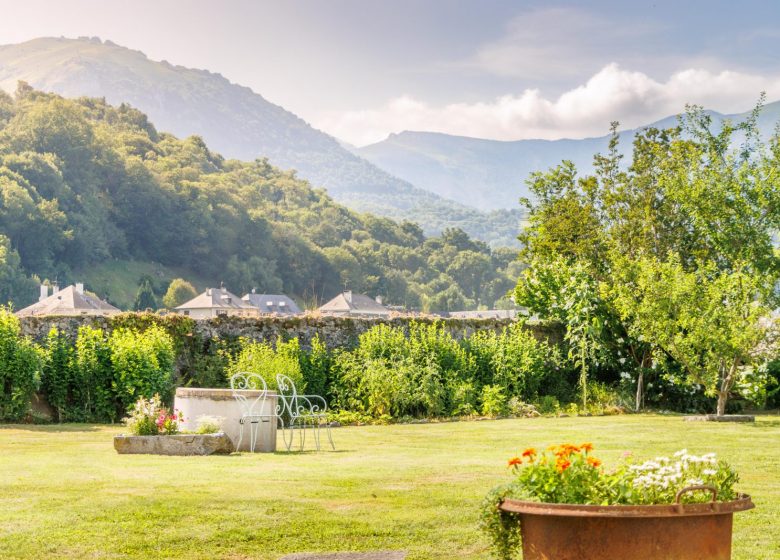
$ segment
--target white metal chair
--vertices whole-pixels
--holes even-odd
[[[235,449],[240,450],[243,438],[245,425],[249,424],[250,432],[250,451],[254,453],[261,423],[276,421],[278,414],[278,408],[270,414],[263,412],[268,394],[267,385],[263,377],[255,373],[247,372],[239,372],[230,377],[230,384],[233,396],[241,406],[241,416],[239,420],[240,429],[239,434],[239,442]],[[243,392],[248,390],[259,391],[258,396],[248,396]]]
[[[335,447],[327,418],[327,401],[319,395],[299,395],[294,383],[288,376],[280,374],[276,376],[279,403],[277,407],[279,424],[287,450],[290,451],[293,443],[295,430],[298,430],[300,445],[300,450],[304,449],[306,433],[306,428],[311,428],[317,451],[321,448],[321,429],[324,424],[331,448],[335,451]]]

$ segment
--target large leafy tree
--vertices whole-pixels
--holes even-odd
[[[570,340],[575,333],[591,332],[593,343],[603,348],[615,347],[614,340],[623,341],[620,351],[634,358],[637,374],[637,408],[642,403],[642,376],[659,352],[681,364],[692,379],[709,379],[709,392],[718,395],[718,411],[722,413],[738,369],[751,361],[750,347],[762,337],[757,318],[774,302],[773,288],[780,274],[780,265],[771,237],[780,225],[780,145],[776,136],[763,144],[755,127],[760,105],[743,123],[716,123],[698,107],[689,108],[678,127],[666,130],[647,129],[634,137],[632,165],[622,165],[615,122],[608,152],[595,158],[595,174],[581,178],[568,162],[546,173],[533,174],[529,182],[535,198],[526,202],[530,212],[530,226],[521,238],[525,246],[523,256],[529,264],[516,289],[516,300],[538,315],[563,320]],[[585,332],[579,304],[563,305],[574,284],[586,285],[563,271],[575,269],[599,286],[597,297],[588,296],[586,308],[595,312]],[[673,281],[693,278],[699,292],[675,293]],[[704,313],[695,336],[690,330],[689,319],[695,313]],[[729,322],[740,327],[729,331],[724,325]],[[586,356],[581,336],[579,355]]]

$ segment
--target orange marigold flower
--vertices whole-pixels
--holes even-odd
[[[584,451],[589,452],[593,450],[593,444],[591,443],[584,443],[579,447]]]
[[[587,461],[589,465],[595,468],[599,467],[602,463],[599,459],[593,457],[589,457],[588,456]]]
[[[532,458],[536,455],[536,451],[534,447],[529,447],[522,453],[522,457],[527,457]]]
[[[560,460],[556,462],[556,468],[559,472],[563,472],[571,466],[571,462],[567,460]]]
[[[513,457],[515,458],[511,458],[508,462],[508,466],[511,467],[516,466],[522,464],[522,459],[518,457]]]

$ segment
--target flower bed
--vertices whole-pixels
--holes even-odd
[[[236,449],[230,437],[220,430],[220,420],[212,417],[204,417],[200,419],[197,433],[180,433],[180,426],[184,419],[180,411],[170,411],[162,405],[159,395],[155,395],[150,399],[139,398],[128,418],[124,420],[131,434],[127,435],[122,434],[114,438],[114,447],[119,454],[199,455],[224,454],[231,453]]]

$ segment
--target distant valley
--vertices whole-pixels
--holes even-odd
[[[527,196],[528,191],[524,181],[532,172],[546,170],[565,159],[573,161],[582,174],[591,172],[594,154],[605,151],[610,136],[580,139],[500,141],[463,137],[431,132],[406,132],[392,135],[382,142],[354,149],[355,153],[396,176],[443,197],[487,211],[517,207],[519,196]],[[780,118],[780,101],[765,106],[759,119],[759,128],[765,137],[769,136]],[[622,151],[630,154],[631,143],[637,131],[648,126],[666,128],[676,126],[676,117],[670,117],[637,129],[620,132]],[[715,122],[728,118],[736,121],[744,119],[748,114],[726,115],[710,111]]]

